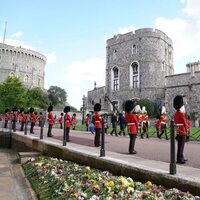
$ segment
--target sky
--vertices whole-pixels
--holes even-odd
[[[49,89],[50,86],[57,86],[63,88],[67,93],[67,100],[71,106],[75,107],[79,110],[82,105],[82,99],[83,95],[87,96],[87,92],[94,88],[94,82],[96,81],[97,87],[105,86],[106,48],[106,40],[113,37],[114,35],[121,34],[143,28],[156,28],[166,33],[173,40],[174,54],[174,65],[175,73],[182,73],[186,72],[186,63],[200,61],[200,0],[100,0],[36,0],[32,1],[22,0],[0,0],[1,5],[0,20],[0,42],[3,42],[4,29],[6,20],[7,23],[5,43],[10,45],[19,46],[37,51],[47,57],[47,63],[45,67],[45,89]]]

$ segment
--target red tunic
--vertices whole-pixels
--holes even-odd
[[[65,115],[66,125],[67,128],[70,128],[72,121],[70,115],[66,113]]]
[[[95,124],[95,128],[101,129],[102,127],[102,117],[98,114],[100,113],[95,113],[94,116]]]
[[[166,124],[167,120],[167,119],[166,115],[161,115],[160,120],[161,125],[162,124]]]
[[[89,117],[86,117],[85,122],[86,125],[90,124],[89,123]]]
[[[125,118],[127,124],[128,132],[130,134],[137,134],[138,130],[138,123],[136,115],[131,113],[127,113],[125,117]]]
[[[176,111],[174,115],[174,121],[177,127],[177,135],[187,135],[188,126],[185,113],[181,113],[180,111]]]
[[[41,114],[38,118],[38,120],[40,123],[43,119],[43,116]]]
[[[36,123],[37,119],[37,116],[33,113],[30,114],[30,119],[32,123]]]
[[[5,117],[4,115],[5,121],[9,121],[10,117],[8,113],[5,113]]]
[[[25,122],[26,120],[26,115],[24,113],[20,113],[19,116],[19,122]]]
[[[61,124],[63,121],[63,116],[60,116],[59,121]]]
[[[53,114],[51,112],[49,113],[48,114],[48,121],[50,125],[53,125],[55,122]]]

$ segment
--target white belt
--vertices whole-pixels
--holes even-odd
[[[129,126],[130,125],[135,125],[135,123],[128,123],[127,125]]]
[[[175,124],[175,126],[184,126],[184,124]]]
[[[101,122],[99,121],[94,121],[97,122]]]
[[[167,124],[165,122],[161,122],[161,124]]]

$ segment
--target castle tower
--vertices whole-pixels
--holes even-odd
[[[43,89],[44,89],[44,78],[45,74],[44,70],[46,63],[46,57],[43,55],[35,51],[26,49],[21,47],[16,47],[2,43],[0,43],[0,83],[4,82],[7,77],[10,76],[14,76],[19,77],[22,82],[25,86],[26,88],[39,87]]]
[[[147,98],[158,103],[156,104],[161,104],[164,98],[165,84],[165,76],[172,75],[174,74],[173,59],[173,46],[172,41],[166,34],[159,30],[155,30],[150,28],[145,28],[134,31],[135,33],[131,32],[122,35],[120,34],[115,36],[107,41],[106,54],[106,93],[113,102],[121,109],[123,102],[128,99],[134,99]]]

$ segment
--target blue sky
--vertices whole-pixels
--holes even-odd
[[[173,40],[174,46],[174,66],[176,74],[186,72],[185,63],[199,61],[200,41],[200,0],[98,0],[37,0],[31,1],[23,0],[1,1],[0,26],[0,41],[2,42],[5,21],[7,21],[6,43],[17,46],[21,46],[38,51],[47,56],[47,64],[45,70],[45,88],[48,89],[51,85],[55,85],[65,89],[68,95],[68,102],[79,110],[82,105],[82,96],[87,95],[87,91],[93,89],[95,80],[98,87],[105,85],[105,66],[106,40],[119,33],[124,33],[138,29],[148,27],[157,28],[163,31]]]

